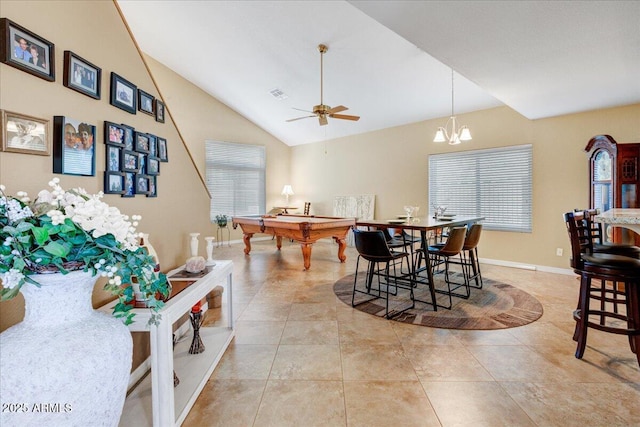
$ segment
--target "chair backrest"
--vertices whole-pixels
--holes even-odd
[[[353,229],[356,248],[360,256],[370,261],[386,261],[392,259],[393,257],[387,244],[383,231],[379,230],[375,230],[374,231]]]
[[[569,212],[564,214],[564,218],[569,236],[571,247],[571,251],[572,255],[570,261],[571,268],[580,269],[583,267],[582,253],[592,253],[593,247],[590,230],[586,220],[584,212]]]
[[[304,205],[304,209],[303,214],[305,215],[309,215],[310,213],[310,207],[311,203],[309,202],[305,202]]]
[[[588,209],[583,211],[585,221],[591,236],[592,244],[604,244],[606,240],[604,234],[603,227],[602,223],[596,222],[594,221],[594,217],[600,214],[600,209]]]
[[[469,231],[466,236],[462,250],[466,251],[476,248],[479,242],[481,234],[482,228],[482,224],[474,223],[471,227]]]
[[[463,247],[466,236],[467,227],[454,227],[449,230],[449,235],[445,244],[438,252],[440,255],[449,256],[454,256],[460,253]]]

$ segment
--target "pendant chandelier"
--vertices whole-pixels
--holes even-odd
[[[472,139],[469,128],[465,125],[457,129],[456,124],[456,118],[454,114],[454,82],[453,69],[451,69],[451,115],[445,126],[446,127],[439,127],[433,141],[436,142],[443,142],[448,141],[448,144],[453,145],[461,144],[461,141],[467,141]],[[451,123],[451,129],[448,128]]]

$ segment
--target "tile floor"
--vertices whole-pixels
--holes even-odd
[[[244,257],[242,243],[214,249],[214,258],[234,260],[233,292],[237,334],[187,418],[183,426],[403,426],[640,426],[640,369],[625,337],[590,330],[584,359],[574,359],[573,322],[571,314],[577,300],[578,280],[569,276],[482,264],[484,276],[515,285],[536,296],[544,306],[544,316],[536,322],[519,328],[490,331],[466,331],[429,328],[384,320],[355,310],[339,301],[332,292],[333,282],[355,270],[356,251],[348,247],[346,264],[337,261],[337,246],[327,240],[314,244],[310,271],[302,271],[302,256],[298,244],[286,242],[279,253],[273,240],[252,242],[251,256]],[[207,321],[216,323],[220,314],[212,311]]]

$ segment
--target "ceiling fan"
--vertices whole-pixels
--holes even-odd
[[[286,120],[286,121],[290,122],[302,119],[309,118],[318,117],[320,126],[328,125],[328,117],[337,119],[341,119],[355,121],[359,120],[360,116],[351,115],[335,114],[349,109],[342,105],[331,108],[323,103],[323,55],[327,52],[328,48],[325,44],[321,44],[317,47],[320,53],[320,60],[321,68],[320,75],[321,79],[320,84],[320,104],[314,106],[312,111],[293,108],[300,111],[306,111],[314,114]]]

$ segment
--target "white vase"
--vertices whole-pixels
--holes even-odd
[[[198,246],[199,244],[198,237],[201,233],[190,233],[190,237],[191,237],[190,243],[191,257],[195,257],[198,256]]]
[[[79,270],[65,275],[58,273],[30,276],[43,286],[39,288],[31,284],[24,284],[20,291],[25,299],[25,316],[23,321],[0,333],[0,394],[4,410],[0,413],[0,426],[117,426],[123,409],[132,362],[132,340],[130,332],[121,320],[93,309],[91,299],[92,293],[97,277]]]
[[[213,237],[205,237],[206,243],[207,241],[206,248],[206,252],[207,256],[206,265],[209,266],[215,266],[215,262],[213,258],[213,251],[214,245],[213,241],[216,239]]]

